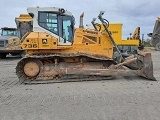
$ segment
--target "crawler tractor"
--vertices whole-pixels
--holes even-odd
[[[115,76],[142,76],[149,79],[154,80],[153,73],[153,69],[151,55],[150,53],[144,53],[138,50],[136,54],[128,57],[124,59],[113,38],[109,31],[106,23],[102,16],[103,16],[104,12],[100,12],[98,18],[102,23],[105,30],[104,32],[98,31],[91,29],[85,29],[83,26],[83,19],[84,13],[80,17],[80,23],[79,28],[74,28],[75,20],[72,14],[62,8],[50,7],[31,7],[27,9],[28,13],[33,19],[33,31],[28,33],[23,36],[22,41],[22,48],[27,51],[26,56],[19,61],[16,67],[16,73],[21,83],[31,84],[34,83],[64,82],[69,81],[95,80],[111,79]]]

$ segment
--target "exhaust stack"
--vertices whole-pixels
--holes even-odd
[[[79,28],[84,28],[83,23],[84,11],[80,16],[80,23]]]

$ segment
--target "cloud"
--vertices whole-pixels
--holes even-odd
[[[76,20],[76,25],[78,28],[79,24],[79,17],[82,12],[85,12],[84,20],[84,24],[90,24],[91,20],[96,17],[99,13],[99,11],[106,11],[104,17],[112,23],[123,23],[123,33],[124,37],[128,36],[130,32],[133,32],[136,27],[139,26],[141,27],[141,33],[145,34],[147,38],[146,34],[153,31],[154,24],[156,19],[160,16],[160,14],[158,10],[159,9],[160,1],[158,0],[136,0],[132,1],[128,0],[98,0],[96,1],[86,0],[85,1],[79,0],[31,0],[0,0],[1,4],[0,5],[1,10],[0,11],[0,27],[8,26],[9,27],[14,27],[16,26],[14,21],[15,17],[19,16],[19,14],[23,13],[27,13],[26,9],[28,8],[26,7],[34,7],[38,6],[43,7],[61,7],[68,10],[69,11],[71,11],[74,16]]]

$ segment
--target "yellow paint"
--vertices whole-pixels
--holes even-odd
[[[128,39],[124,40],[122,38],[122,24],[118,23],[116,24],[109,24],[109,27],[108,28],[111,33],[113,38],[115,41],[117,45],[123,46],[124,44],[124,46],[127,45],[139,46],[140,42],[138,37],[140,36],[137,36],[139,31],[138,30],[138,26],[135,30],[135,32],[134,32],[132,37]],[[101,30],[99,30],[105,32],[105,30],[102,24],[101,26]],[[97,28],[99,29],[98,25]]]
[[[73,43],[71,46],[58,46],[58,42],[57,39],[50,35],[44,32],[31,32],[24,40],[22,44],[22,48],[28,51],[28,54],[35,54],[44,53],[49,54],[53,53],[70,54],[75,54],[80,53],[98,56],[105,57],[111,59],[112,59],[113,55],[113,46],[111,41],[108,35],[104,30],[103,25],[100,31],[96,31],[92,29],[87,29],[79,28],[75,29],[75,31]],[[117,45],[139,45],[139,41],[138,39],[126,40],[122,40],[122,24],[110,24],[109,29]]]
[[[15,18],[16,21],[21,21],[19,22],[28,21],[32,21],[32,17],[28,14],[20,14],[20,16]]]
[[[48,33],[40,32],[31,32],[24,40],[21,46],[22,46],[22,48],[28,51],[28,54],[49,53],[54,53],[71,54],[75,54],[79,53],[101,56],[111,59],[113,56],[113,46],[110,40],[110,39],[106,33],[98,32],[96,32],[92,30],[84,30],[80,28],[77,28],[75,31],[75,35],[74,40],[72,46],[59,46],[54,42],[58,43],[57,39],[52,36],[47,34]],[[48,43],[44,43],[43,44],[42,39],[46,39]],[[91,38],[90,40],[89,37],[94,37],[95,39],[95,41],[94,42]],[[94,35],[91,33],[95,32]]]

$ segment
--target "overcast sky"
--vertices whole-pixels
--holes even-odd
[[[74,16],[76,20],[76,25],[78,28],[79,22],[79,15],[83,12],[85,13],[84,20],[84,24],[90,24],[91,20],[96,17],[99,13],[101,11],[106,11],[104,17],[111,23],[122,23],[123,25],[123,38],[129,36],[129,33],[133,33],[134,29],[139,26],[140,28],[141,26],[141,34],[145,34],[145,38],[148,38],[146,34],[153,31],[154,24],[157,17],[160,17],[159,7],[160,3],[160,0],[0,0],[0,27],[16,27],[14,19],[22,13],[27,13],[27,7],[34,7],[38,6],[43,7],[60,7],[66,9],[71,12]]]

